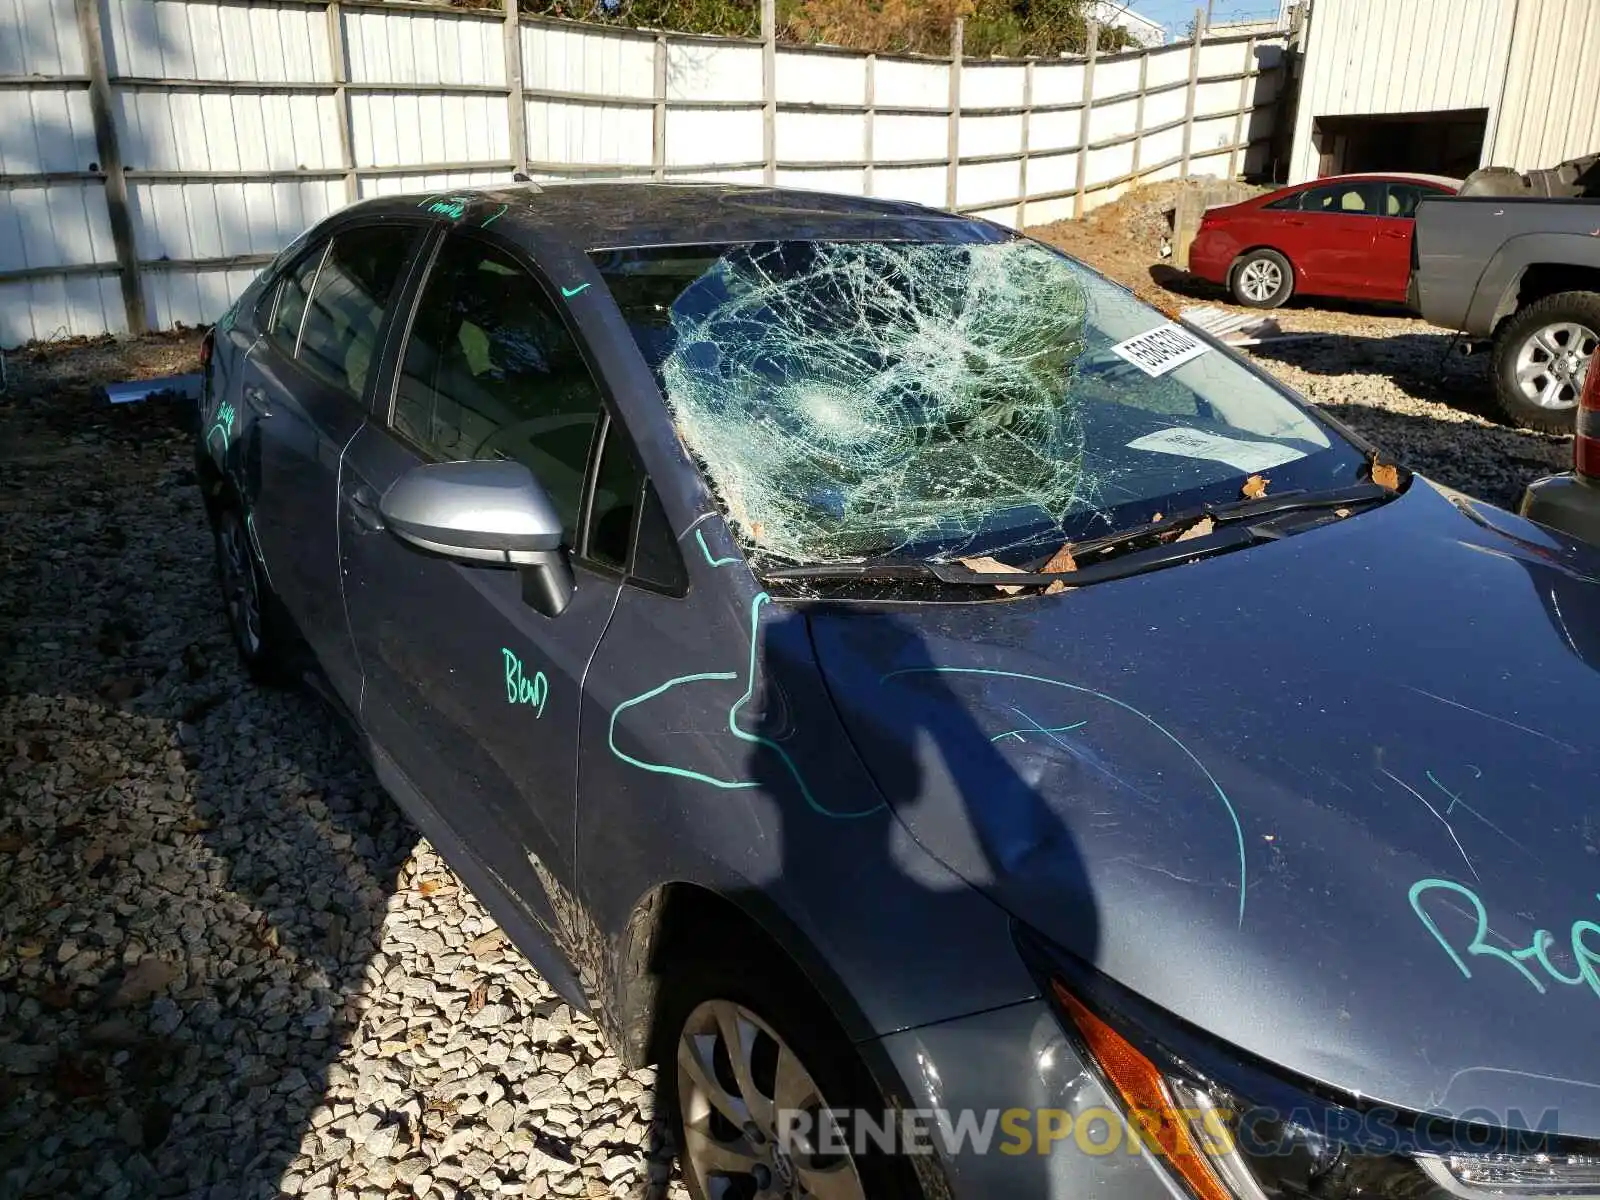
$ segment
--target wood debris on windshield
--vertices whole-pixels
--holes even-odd
[[[1242,498],[1253,500],[1265,498],[1268,488],[1268,481],[1262,476],[1258,474],[1253,474],[1246,480],[1241,489]]]
[[[980,573],[999,573],[1012,574],[1021,573],[1021,568],[1014,567],[987,556],[959,559],[959,563],[970,570]],[[1008,595],[1013,595],[1022,591],[1023,587],[1019,585],[1008,585],[996,584],[997,589]]]

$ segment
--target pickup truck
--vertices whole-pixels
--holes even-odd
[[[1461,332],[1475,343],[1492,342],[1492,368],[1498,402],[1506,416],[1518,425],[1558,434],[1572,431],[1585,372],[1600,342],[1600,197],[1600,174],[1589,157],[1570,183],[1529,188],[1527,178],[1495,169],[1470,176],[1458,197],[1425,199],[1416,211],[1410,301],[1428,322]]]

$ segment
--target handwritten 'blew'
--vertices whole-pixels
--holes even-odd
[[[548,693],[548,681],[543,672],[535,672],[531,679],[525,675],[523,665],[518,657],[507,648],[502,648],[507,703],[515,704],[528,704],[536,708],[536,719],[541,717]]]
[[[1575,974],[1564,974],[1549,958],[1549,948],[1557,940],[1547,929],[1536,929],[1529,945],[1521,949],[1507,950],[1486,941],[1492,935],[1485,907],[1475,892],[1460,883],[1427,877],[1413,884],[1409,893],[1410,902],[1417,916],[1450,957],[1465,978],[1472,979],[1473,973],[1462,953],[1443,933],[1424,907],[1423,899],[1429,892],[1441,890],[1452,893],[1470,905],[1475,925],[1472,938],[1464,948],[1465,955],[1495,958],[1513,968],[1542,995],[1546,990],[1545,982],[1528,964],[1533,962],[1550,982],[1570,986],[1587,985],[1600,997],[1600,943],[1591,949],[1585,942],[1586,935],[1600,934],[1600,924],[1587,920],[1574,921],[1570,930],[1570,949],[1577,966]]]

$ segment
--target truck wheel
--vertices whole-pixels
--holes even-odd
[[[1255,308],[1276,308],[1285,303],[1293,293],[1294,279],[1292,266],[1282,254],[1270,249],[1258,249],[1241,256],[1234,265],[1230,279],[1232,292],[1236,301],[1242,305]]]
[[[1520,426],[1551,433],[1572,433],[1577,405],[1584,377],[1600,341],[1600,293],[1575,291],[1550,295],[1518,311],[1503,324],[1494,342],[1493,366],[1498,404],[1509,419]]]

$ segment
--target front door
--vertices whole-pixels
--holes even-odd
[[[345,453],[341,506],[347,607],[365,678],[359,716],[367,732],[460,843],[536,923],[553,933],[558,892],[572,881],[578,731],[585,671],[615,605],[621,573],[581,552],[583,533],[604,521],[604,487],[590,487],[590,468],[605,427],[601,395],[574,339],[541,281],[510,247],[480,233],[451,232],[425,282],[394,386],[392,405],[355,438]],[[567,610],[551,619],[525,604],[519,570],[461,563],[416,550],[384,531],[377,504],[388,487],[419,462],[511,458],[529,466],[561,515],[578,588]]]
[[[1375,234],[1369,265],[1369,279],[1375,298],[1400,302],[1406,299],[1411,269],[1411,255],[1415,210],[1423,197],[1449,194],[1410,183],[1390,182],[1384,185],[1383,207],[1374,222]]]
[[[341,600],[338,535],[335,519],[340,453],[365,420],[369,377],[385,330],[390,301],[421,238],[422,224],[391,224],[349,227],[313,248],[288,268],[264,308],[270,310],[263,336],[249,354],[241,380],[241,399],[250,410],[251,439],[244,448],[248,522],[272,586],[343,700],[352,706],[359,695],[359,674]]]
[[[1370,262],[1382,192],[1382,185],[1370,183],[1343,183],[1312,188],[1303,193],[1295,233],[1295,244],[1289,251],[1304,292],[1366,298],[1373,294],[1370,278]]]

